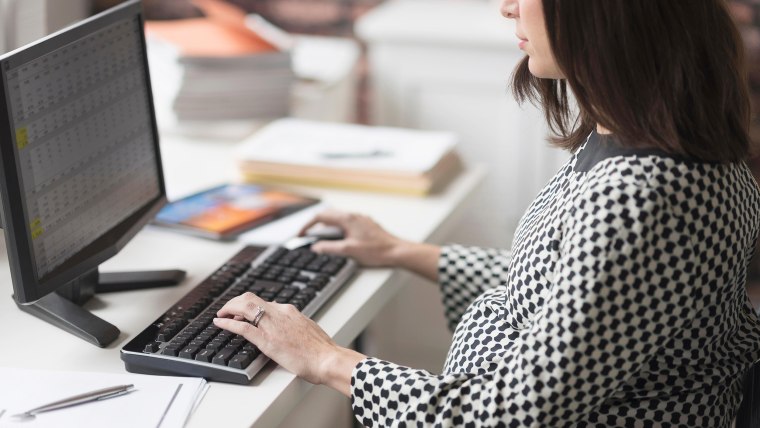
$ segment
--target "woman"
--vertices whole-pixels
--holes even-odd
[[[350,255],[365,265],[398,266],[439,281],[449,319],[456,332],[442,375],[406,368],[338,347],[313,323],[290,306],[267,303],[250,293],[233,299],[219,313],[218,326],[243,335],[281,365],[309,381],[327,385],[351,397],[354,414],[366,426],[414,424],[500,426],[634,426],[729,427],[740,402],[740,377],[760,355],[760,322],[748,304],[744,287],[747,264],[760,228],[760,192],[744,162],[749,150],[747,133],[749,114],[741,42],[722,0],[504,0],[501,14],[516,21],[520,48],[528,55],[515,72],[513,86],[518,99],[538,100],[557,136],[554,143],[575,153],[535,200],[520,221],[510,252],[409,243],[392,236],[364,216],[328,212],[315,220],[344,228],[344,241],[318,243],[314,250]],[[576,118],[567,97],[568,88],[575,95],[579,113]],[[258,314],[257,328],[246,321]]]

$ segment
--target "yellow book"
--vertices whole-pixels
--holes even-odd
[[[456,136],[449,132],[426,131],[309,121],[300,119],[281,119],[270,124],[244,143],[240,156],[240,169],[247,180],[259,182],[282,182],[363,190],[390,192],[419,196],[429,194],[445,184],[461,169],[461,161],[456,152]]]

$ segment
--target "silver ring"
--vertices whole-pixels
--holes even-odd
[[[265,312],[264,308],[260,306],[257,306],[257,310],[255,314],[251,323],[253,326],[258,328],[258,325]]]

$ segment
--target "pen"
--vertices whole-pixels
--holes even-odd
[[[394,155],[391,152],[377,149],[368,151],[344,152],[325,152],[321,153],[322,158],[333,159],[362,158],[386,157]]]
[[[165,409],[156,427],[156,428],[160,428],[162,424],[172,405],[180,391],[183,385],[184,384],[179,384],[176,389],[169,403]]]
[[[33,417],[39,413],[55,410],[95,401],[111,398],[129,393],[134,387],[133,383],[128,385],[121,385],[92,391],[70,397],[41,406],[13,416],[16,418],[28,418]]]

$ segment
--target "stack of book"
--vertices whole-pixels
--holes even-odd
[[[451,179],[463,167],[456,150],[457,138],[453,133],[319,122],[288,118],[275,121],[265,127],[244,143],[240,153],[240,165],[243,175],[247,180],[257,182],[277,182],[349,188],[353,189],[390,192],[421,196],[435,191]]]
[[[183,67],[182,81],[173,105],[178,120],[233,120],[283,117],[290,112],[291,88],[295,80],[290,49],[281,42],[280,34],[272,37],[272,28],[259,18],[246,16],[245,12],[230,4],[212,0],[195,0],[195,4],[204,11],[205,17],[170,21],[149,21],[146,26],[149,35],[165,41],[177,47],[181,54],[179,61]]]

